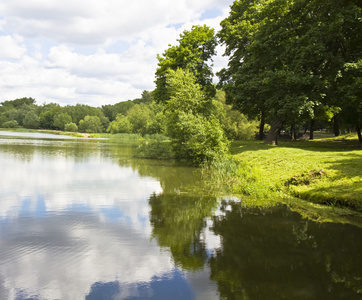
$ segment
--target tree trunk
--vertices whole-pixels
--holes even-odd
[[[361,130],[361,126],[358,124],[356,127],[356,129],[358,137],[360,143],[362,144],[362,139]]]
[[[296,135],[295,124],[294,122],[291,126],[291,130],[290,135],[291,133],[291,138],[294,142],[296,139]]]
[[[310,138],[308,139],[313,140],[314,138],[314,131],[315,121],[313,118],[310,123]]]
[[[278,136],[283,123],[281,119],[279,117],[272,122],[271,127],[266,138],[265,143],[275,145],[279,144],[278,143]]]
[[[334,134],[335,136],[339,136],[340,135],[339,120],[338,115],[335,115],[333,118],[333,128]]]
[[[265,122],[265,118],[264,113],[262,113],[260,123],[259,129],[258,140],[263,140],[264,138],[264,132]]]

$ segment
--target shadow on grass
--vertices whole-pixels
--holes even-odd
[[[311,151],[341,151],[341,152],[345,151],[362,150],[362,145],[357,139],[353,140],[345,139],[347,140],[339,139],[323,139],[319,140],[299,141],[282,141],[279,143],[279,147],[285,147],[303,149]]]
[[[277,146],[266,144],[262,141],[254,141],[256,140],[250,141],[244,141],[236,140],[238,141],[233,141],[231,144],[230,151],[232,155],[240,154],[241,153],[248,151],[255,151],[268,150]]]
[[[362,155],[358,155],[351,153],[349,154],[345,154],[342,159],[336,161],[331,165],[328,168],[332,170],[336,170],[337,174],[331,180],[331,184],[327,187],[312,187],[306,191],[302,191],[296,194],[299,198],[321,204],[325,204],[338,207],[346,207],[357,211],[362,212]]]
[[[262,141],[233,141],[231,145],[230,150],[231,154],[235,155],[247,151],[255,151],[268,150],[276,147],[283,148],[295,148],[303,150],[324,152],[331,151],[341,152],[357,150],[362,150],[362,144],[356,139],[346,139],[338,138],[336,139],[324,139],[303,141],[301,140],[294,141],[286,140],[280,140],[277,146],[273,145],[266,144]]]

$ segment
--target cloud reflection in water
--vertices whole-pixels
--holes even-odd
[[[161,282],[173,283],[190,296],[190,289],[184,288],[188,284],[173,266],[169,253],[160,250],[155,241],[150,240],[149,236],[151,229],[148,216],[149,212],[148,199],[151,194],[160,193],[162,189],[158,181],[148,177],[141,177],[131,167],[120,167],[99,154],[93,155],[84,161],[61,155],[50,157],[36,151],[32,157],[26,161],[15,158],[7,153],[0,152],[0,161],[2,165],[0,195],[0,299],[82,299],[87,294],[89,299],[108,286],[118,286],[118,294],[133,299],[138,294],[162,287]],[[168,278],[165,274],[173,275]]]

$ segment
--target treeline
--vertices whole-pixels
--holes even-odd
[[[68,106],[62,107],[58,104],[54,103],[39,105],[36,104],[35,99],[31,98],[19,98],[21,99],[10,100],[2,102],[0,108],[0,127],[5,128],[13,128],[22,127],[32,129],[42,129],[59,130],[89,132],[103,132],[109,127],[109,120],[104,114],[101,108],[97,108],[82,104],[78,104],[74,106]]]
[[[141,97],[133,100],[124,101],[111,105],[104,105],[101,107],[93,107],[88,105],[80,104],[63,106],[53,103],[37,105],[35,99],[31,98],[22,98],[0,102],[0,128],[17,128],[22,127],[30,129],[44,129],[76,132],[99,133],[106,132],[114,134],[117,133],[130,133],[143,135],[162,134],[167,135],[166,124],[165,105],[157,102],[153,99],[152,92],[147,91],[143,91]],[[212,101],[212,109],[217,117],[226,133],[228,138],[233,139],[254,139],[257,131],[257,121],[253,120],[248,120],[244,115],[237,111],[233,110],[231,106],[225,104],[225,93],[219,90]]]
[[[229,58],[228,67],[218,73],[229,102],[246,115],[258,117],[262,128],[264,123],[268,123],[272,126],[268,133],[267,142],[276,144],[279,132],[287,127],[294,139],[296,130],[308,122],[311,139],[317,123],[332,121],[335,134],[338,135],[342,128],[356,132],[361,143],[362,109],[362,8],[360,0],[274,0],[270,1],[260,0],[241,0],[233,3],[228,17],[221,22],[221,29],[217,34],[218,40],[227,47],[225,53]]]

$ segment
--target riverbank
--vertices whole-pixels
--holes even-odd
[[[37,129],[28,129],[24,128],[20,127],[22,128],[0,128],[0,131],[19,132],[25,132],[42,133],[59,135],[75,137],[84,138],[96,138],[116,140],[119,139],[131,139],[135,140],[138,139],[142,139],[141,135],[137,134],[121,134],[99,133],[87,133],[75,132],[55,130]]]
[[[231,191],[249,194],[251,199],[262,198],[269,198],[268,202],[280,198],[287,199],[288,205],[300,209],[311,218],[327,218],[322,215],[331,209],[334,215],[354,215],[358,214],[360,219],[362,212],[362,148],[355,136],[344,136],[336,138],[321,138],[310,141],[280,141],[279,146],[271,146],[259,141],[234,141],[230,150],[234,159],[249,167],[249,180],[247,175],[235,181]],[[246,182],[247,187],[246,192],[244,186]]]
[[[82,137],[86,138],[90,137],[94,137],[93,134],[84,133],[76,132],[69,132],[57,130],[36,129],[30,129],[19,127],[21,128],[0,128],[1,131],[18,132],[28,132],[43,133],[52,134],[69,136],[78,137]]]

